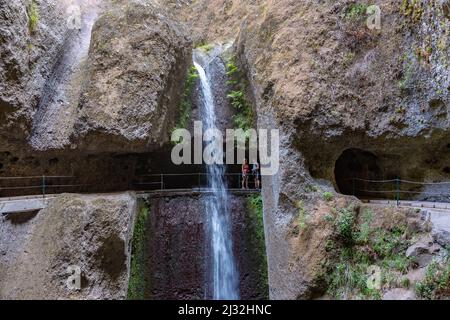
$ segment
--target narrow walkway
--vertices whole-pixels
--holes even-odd
[[[38,196],[26,196],[18,197],[0,198],[0,214],[5,215],[13,213],[28,212],[44,209],[52,199],[56,198],[59,194],[46,195],[45,199],[42,195]],[[143,191],[136,192],[137,198],[144,198],[148,196],[157,198],[171,196],[185,196],[189,195],[192,196],[208,194],[212,194],[215,192],[210,189],[205,189],[179,189],[165,190]],[[261,190],[251,189],[229,189],[230,193],[235,195],[258,194]],[[135,192],[134,190],[129,192]]]
[[[422,214],[424,214],[426,220],[430,219],[432,226],[432,233],[435,238],[443,245],[449,245],[450,237],[450,203],[434,202],[412,201],[399,201],[399,206],[405,208],[413,208],[421,210]],[[369,203],[380,206],[394,205],[395,206],[397,205],[397,201],[381,200],[370,200]]]
[[[39,197],[21,197],[16,199],[10,198],[0,198],[0,213],[4,215],[11,213],[24,212],[28,212],[40,210],[46,207],[49,201],[55,197],[51,196],[44,198],[41,196]]]
[[[450,203],[440,202],[436,202],[416,201],[412,201],[400,200],[399,202],[399,206],[402,207],[424,208],[450,210]],[[395,200],[368,200],[369,203],[387,205],[397,205],[397,201]]]

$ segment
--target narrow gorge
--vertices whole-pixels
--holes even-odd
[[[0,0],[0,299],[177,300],[361,300],[395,300],[450,299],[450,2],[446,0],[342,0],[280,1],[206,0]]]

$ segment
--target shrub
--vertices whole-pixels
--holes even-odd
[[[422,298],[429,300],[439,298],[440,294],[447,292],[448,294],[450,287],[450,261],[446,259],[445,263],[441,264],[434,260],[427,268],[426,274],[424,279],[420,282],[416,284],[415,290],[417,295]]]
[[[388,230],[380,228],[375,230],[370,229],[373,218],[373,211],[367,208],[363,213],[361,224],[357,226],[353,208],[349,207],[338,210],[334,223],[335,229],[335,241],[327,241],[324,248],[330,255],[325,266],[327,273],[325,279],[328,286],[328,294],[336,298],[350,298],[381,299],[381,289],[402,286],[410,286],[404,278],[399,277],[399,272],[406,274],[410,265],[410,259],[406,257],[405,253],[411,242],[403,238],[406,226],[401,226]],[[379,280],[382,287],[374,287],[371,283],[374,268],[378,268],[381,272]],[[424,291],[429,291],[425,285]]]
[[[329,202],[333,200],[334,198],[334,196],[332,192],[325,192],[324,191],[323,196],[325,200],[325,201]]]
[[[373,219],[373,213],[371,210],[367,209],[364,211],[363,222],[360,227],[356,235],[356,240],[358,244],[364,244],[368,243],[370,239],[371,231],[370,225]]]
[[[245,95],[245,87],[242,82],[241,72],[235,62],[235,58],[231,57],[227,63],[226,68],[227,71],[226,74],[229,78],[228,84],[230,85],[232,89],[227,96],[229,99],[231,104],[236,111],[236,113],[233,117],[234,125],[236,129],[242,129],[246,131],[253,128],[254,124],[254,113],[251,105],[247,101]]]
[[[351,4],[350,6],[347,10],[345,16],[347,19],[354,20],[360,19],[361,17],[365,16],[367,9],[369,6],[368,4],[362,3]]]
[[[308,220],[308,215],[304,207],[304,205],[303,201],[298,201],[296,207],[297,205],[298,211],[297,220],[298,226],[301,230],[302,229],[306,228]]]
[[[211,52],[211,51],[214,47],[214,44],[208,43],[204,41],[203,41],[199,43],[197,47],[196,45],[196,49],[202,50],[203,52],[207,53],[207,54]]]
[[[335,222],[336,226],[336,230],[340,239],[345,243],[343,244],[349,245],[353,243],[354,234],[355,220],[353,208],[349,207],[350,208],[339,209],[337,218]]]

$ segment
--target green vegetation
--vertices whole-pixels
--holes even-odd
[[[333,200],[334,198],[334,194],[331,192],[325,192],[324,191],[323,196],[325,200],[325,201],[329,202]]]
[[[247,208],[248,214],[247,218],[248,220],[246,225],[250,228],[248,233],[246,235],[246,239],[249,250],[253,251],[252,256],[259,267],[258,275],[260,280],[259,284],[260,288],[257,292],[265,292],[267,296],[264,298],[268,298],[269,289],[268,282],[268,272],[265,245],[265,240],[263,216],[263,203],[261,195],[259,193],[258,195],[254,195],[247,198]]]
[[[306,228],[308,220],[308,215],[304,207],[304,205],[303,201],[298,201],[296,206],[297,206],[298,211],[297,220],[298,227],[299,229],[303,229]],[[298,233],[301,230],[297,230]]]
[[[409,86],[412,78],[413,78],[414,74],[414,67],[412,61],[407,61],[404,70],[403,78],[399,81],[399,87],[401,90],[405,90],[410,87]],[[406,60],[407,58],[405,55],[404,59]]]
[[[256,223],[256,231],[257,231],[254,235],[255,238],[258,243],[265,245],[264,227],[263,220],[263,204],[262,197],[259,193],[259,195],[254,195],[250,197],[249,196],[248,203],[249,213],[250,219],[254,220]]]
[[[27,9],[27,13],[29,18],[29,29],[30,33],[34,33],[37,29],[37,27],[39,23],[39,11],[37,3],[36,4],[35,0],[31,0],[29,4]]]
[[[357,20],[366,15],[367,9],[369,6],[368,4],[364,3],[354,3],[356,4],[351,4],[348,8],[345,14],[345,17],[350,20]]]
[[[230,85],[232,89],[228,96],[233,107],[236,111],[236,115],[232,118],[236,129],[242,129],[245,131],[254,127],[254,113],[251,105],[247,101],[245,95],[245,85],[243,84],[242,77],[241,73],[235,61],[235,57],[231,57],[226,66],[227,73],[226,74],[229,78],[228,84]]]
[[[185,83],[183,96],[179,108],[179,114],[178,121],[174,129],[187,129],[189,126],[189,121],[191,116],[192,106],[192,100],[193,92],[195,88],[196,81],[199,76],[197,70],[194,66],[191,66],[188,72]]]
[[[420,282],[416,284],[415,290],[417,295],[422,298],[431,300],[439,298],[440,295],[446,292],[450,292],[450,260],[448,255],[445,260],[441,263],[435,260],[427,267],[426,275],[424,279]]]
[[[423,9],[423,5],[422,0],[402,0],[402,3],[400,7],[400,11],[403,13],[405,17],[410,18],[412,22],[416,22],[420,21],[423,15],[424,10]]]
[[[210,43],[202,42],[195,48],[198,49],[199,49],[206,53],[210,53],[211,51],[214,47],[214,45]]]
[[[149,218],[149,208],[143,203],[141,203],[139,212],[135,224],[132,241],[132,252],[130,270],[131,268],[128,291],[128,300],[143,300],[145,295],[145,274],[147,269],[146,266],[146,254],[147,243],[146,228]]]
[[[371,299],[381,299],[381,289],[402,286],[409,286],[409,282],[402,275],[406,274],[411,262],[405,254],[410,242],[404,238],[405,227],[399,227],[388,230],[381,228],[371,229],[371,224],[373,220],[373,212],[367,209],[362,214],[360,224],[356,218],[353,207],[350,207],[334,211],[335,218],[325,219],[334,224],[335,240],[327,242],[326,249],[333,256],[326,265],[327,273],[325,277],[329,295],[338,299],[356,298]],[[378,279],[374,280],[373,273],[378,270]],[[378,282],[378,285],[373,285]]]
[[[337,218],[335,222],[335,226],[338,236],[344,243],[344,244],[349,245],[353,243],[354,236],[355,220],[353,209],[354,208],[351,207],[338,210],[338,214]]]

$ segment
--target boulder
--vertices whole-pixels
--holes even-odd
[[[425,237],[417,242],[413,245],[408,248],[406,252],[406,257],[411,258],[416,266],[420,268],[427,266],[440,251],[440,247],[434,244],[433,240],[429,237]]]
[[[450,231],[445,229],[435,228],[434,228],[432,232],[433,237],[434,241],[444,247],[449,247],[450,245]]]
[[[151,1],[119,1],[100,16],[93,29],[86,80],[79,108],[80,110],[71,141],[81,149],[96,152],[136,152],[149,151],[169,141],[171,130],[173,129],[184,84],[187,69],[191,62],[191,43],[183,26],[171,18],[160,8],[153,5]]]
[[[33,221],[19,253],[9,261],[0,281],[0,299],[124,299],[127,295],[131,239],[136,209],[136,197],[131,193],[112,195],[63,195],[51,200],[47,208],[40,211]],[[72,273],[69,268],[80,268],[81,289],[72,289],[67,284]],[[10,233],[18,232],[17,228]]]

